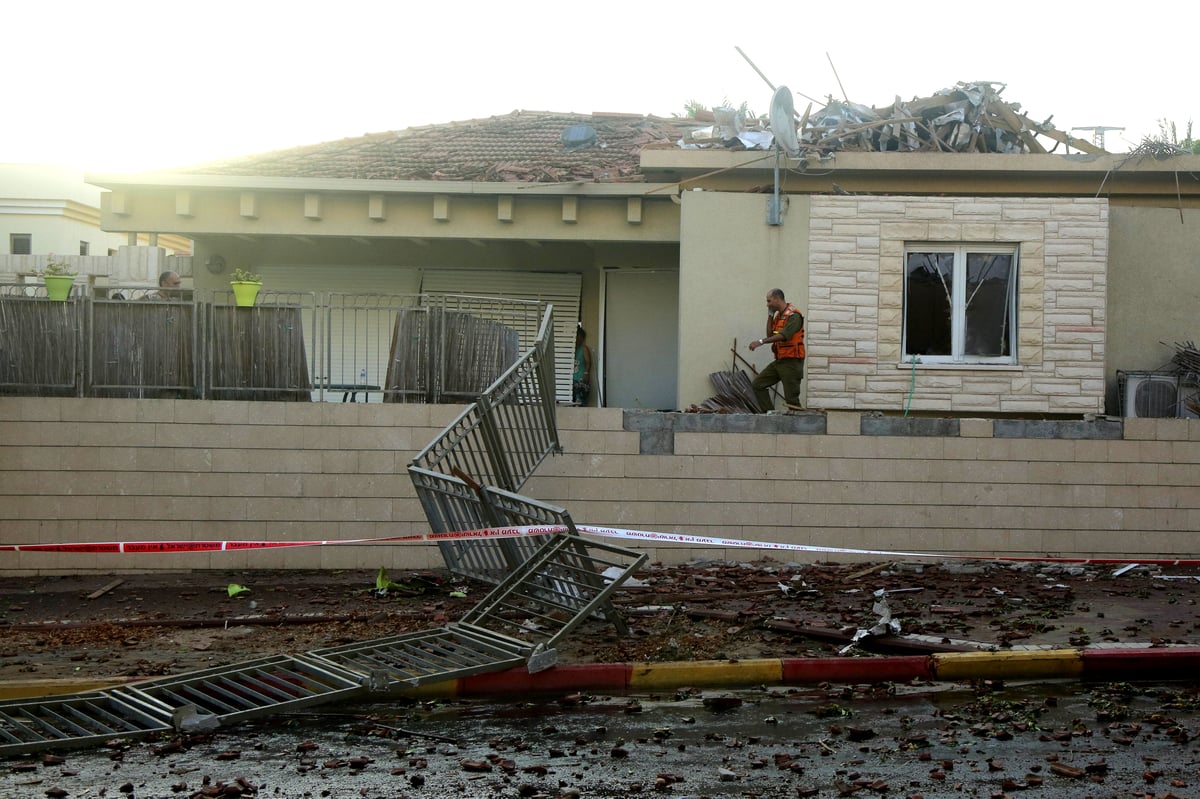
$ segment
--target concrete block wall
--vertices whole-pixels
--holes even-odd
[[[775,418],[599,410],[588,416],[586,434],[565,409],[560,415],[565,454],[548,462],[527,485],[527,492],[570,509],[576,522],[714,537],[824,547],[984,557],[1192,558],[1200,548],[1200,420],[1100,419],[1091,422],[977,418],[949,419],[884,417],[847,411],[797,416],[793,430],[778,433]],[[784,560],[871,560],[882,556],[712,548],[654,547],[649,558],[673,562],[694,557],[745,560],[767,555]],[[688,429],[668,431],[671,417],[684,418]],[[825,419],[819,430],[802,421],[813,416]],[[588,435],[587,448],[575,445],[579,434]],[[757,432],[742,423],[748,417],[761,427]]]
[[[911,410],[965,413],[1102,413],[1104,409],[1108,215],[1108,200],[1095,198],[911,197],[828,196],[811,198],[810,267],[806,379],[808,405],[817,409],[904,410],[912,388]],[[904,245],[916,242],[1017,244],[1019,251],[1018,363],[1012,366],[974,366],[918,365],[915,371],[903,361]]]
[[[0,544],[158,540],[314,540],[376,538],[429,530],[405,469],[411,458],[462,410],[462,406],[347,403],[269,403],[173,400],[0,398]],[[435,547],[424,545],[346,545],[190,554],[56,554],[0,552],[0,572],[232,568],[424,568],[443,565]]]
[[[1050,423],[984,419],[901,419],[845,412],[786,417],[640,413],[616,409],[560,408],[558,417],[564,453],[550,458],[523,489],[528,496],[566,507],[580,524],[810,546],[981,557],[1193,558],[1200,548],[1200,420],[1127,419]],[[0,544],[128,540],[313,540],[397,536],[428,530],[404,467],[461,410],[461,406],[207,402],[200,401],[0,398]],[[0,574],[177,569],[309,568],[420,569],[443,565],[434,546],[375,544],[192,554],[82,555],[0,552]],[[878,560],[880,555],[628,543],[656,560],[679,562],[691,559]]]

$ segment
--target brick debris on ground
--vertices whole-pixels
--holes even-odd
[[[620,638],[612,627],[590,621],[559,646],[559,663],[656,662],[787,657],[839,657],[857,631],[879,625],[881,590],[898,631],[864,639],[853,650],[855,655],[1003,650],[1031,646],[1085,647],[1106,644],[1200,644],[1200,571],[1195,568],[966,561],[795,564],[763,559],[746,563],[706,562],[645,567],[613,600],[630,625],[631,635]],[[216,571],[6,578],[0,589],[0,680],[153,676],[180,673],[274,654],[298,652],[444,625],[459,618],[485,595],[489,587],[437,571],[389,573],[390,589],[377,591],[377,571]],[[231,584],[249,589],[230,597]]]

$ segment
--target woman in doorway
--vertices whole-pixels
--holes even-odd
[[[572,388],[572,405],[581,406],[587,404],[589,394],[592,381],[592,372],[593,364],[591,351],[586,342],[586,333],[581,324],[577,328],[575,347],[575,355]]]

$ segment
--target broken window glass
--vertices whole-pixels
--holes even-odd
[[[906,355],[952,355],[952,311],[953,253],[910,252],[907,257],[906,296],[905,318],[906,326]]]
[[[906,362],[916,357],[929,362],[968,363],[1014,363],[1017,272],[1017,251],[1015,247],[977,246],[912,245],[905,252],[904,353]]]

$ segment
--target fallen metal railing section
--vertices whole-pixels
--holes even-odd
[[[645,560],[645,554],[605,544],[585,544],[575,534],[562,533],[547,537],[543,546],[458,622],[439,628],[293,655],[282,655],[135,683],[111,690],[43,699],[0,702],[0,757],[169,733],[202,731],[299,707],[344,700],[377,691],[416,686],[524,665],[533,673],[556,664],[555,644],[591,615],[606,607],[612,620],[609,595]]]
[[[590,616],[601,611],[611,621],[618,619],[609,601],[611,595],[644,561],[647,555],[612,545],[583,542],[576,534],[566,533],[548,536],[544,544],[459,621],[439,630],[400,635],[392,638],[313,651],[311,655],[369,676],[377,690],[400,684],[410,686],[505,669],[525,663],[531,673],[549,668],[557,662],[556,644]]]
[[[0,755],[15,755],[65,747],[79,747],[116,738],[136,738],[169,732],[172,728],[170,715],[148,714],[138,706],[128,704],[120,697],[103,691],[37,700],[13,700],[0,703]]]
[[[186,720],[212,718],[223,724],[231,724],[246,719],[299,707],[323,703],[360,693],[363,689],[362,677],[306,654],[274,656],[207,670],[160,678],[115,689],[110,693],[142,708],[145,712],[164,715],[175,726],[184,728]]]
[[[411,465],[409,471],[432,531],[442,533],[461,532],[492,528],[529,525],[567,527],[568,518],[563,510],[500,489],[481,486]],[[448,569],[455,573],[495,585],[523,563],[544,544],[547,536],[531,535],[478,540],[470,539],[440,543],[439,547]]]
[[[434,532],[463,532],[509,527],[545,527],[545,533],[488,537],[486,532],[439,544],[450,571],[495,584],[486,597],[460,620],[445,627],[291,655],[283,655],[142,682],[107,691],[32,701],[0,702],[0,755],[21,754],[118,738],[142,737],[174,731],[199,731],[293,708],[406,686],[412,687],[524,665],[532,673],[552,667],[557,661],[556,643],[590,618],[605,619],[625,635],[629,631],[611,603],[611,594],[646,560],[646,554],[608,544],[583,540],[567,510],[515,493],[548,455],[560,449],[555,419],[552,308],[547,308],[534,346],[413,460],[408,472]]]
[[[510,525],[563,525],[562,511],[510,492],[517,492],[549,454],[561,451],[556,420],[552,307],[547,307],[533,346],[414,458],[408,472],[433,531],[446,533]],[[438,543],[449,571],[495,585],[545,543],[535,537],[528,539],[470,539]]]
[[[411,461],[414,466],[447,475],[461,471],[479,483],[517,492],[548,455],[560,449],[557,431],[554,389],[554,367],[551,307],[546,309],[534,346],[526,352]]]

